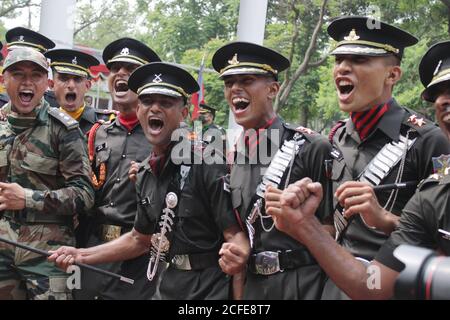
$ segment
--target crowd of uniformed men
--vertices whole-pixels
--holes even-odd
[[[340,109],[349,116],[335,125],[327,138],[305,127],[291,127],[275,113],[273,103],[280,89],[279,75],[291,62],[273,49],[247,42],[231,42],[216,50],[211,63],[224,84],[224,97],[237,122],[244,130],[231,148],[226,147],[224,130],[213,124],[216,110],[204,104],[200,113],[203,131],[193,130],[186,125],[191,95],[200,90],[195,79],[183,68],[161,61],[157,54],[142,42],[126,37],[112,42],[103,50],[103,60],[109,70],[108,85],[114,110],[98,110],[85,105],[85,96],[91,85],[90,68],[101,63],[93,56],[76,50],[54,49],[55,43],[40,34],[24,28],[13,28],[6,33],[7,54],[0,79],[8,94],[1,95],[0,138],[0,299],[338,299],[393,298],[395,281],[404,266],[392,253],[401,243],[434,249],[446,255],[450,253],[450,141],[450,40],[430,46],[418,69],[424,90],[420,98],[434,103],[438,125],[399,103],[393,98],[393,89],[402,76],[401,62],[406,49],[419,41],[409,33],[377,20],[377,27],[365,17],[348,16],[332,20],[326,31],[335,40],[333,77]],[[71,290],[65,270],[75,262],[93,265],[135,280],[134,285],[82,268],[78,286]],[[379,266],[381,286],[374,288],[367,286],[367,266]],[[50,252],[49,258],[2,241],[2,238]]]

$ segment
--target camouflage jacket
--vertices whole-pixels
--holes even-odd
[[[0,181],[4,182],[17,183],[25,189],[26,202],[25,207],[21,214],[26,217],[26,222],[30,221],[29,216],[59,216],[63,215],[68,216],[83,212],[92,207],[94,200],[94,192],[90,180],[90,169],[86,145],[78,126],[78,123],[57,109],[50,108],[47,102],[43,100],[42,106],[37,114],[35,124],[16,136],[11,129],[9,122],[0,122]],[[6,212],[6,214],[13,214],[18,212]],[[40,222],[32,219],[31,222]]]

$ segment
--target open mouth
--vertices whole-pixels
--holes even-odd
[[[236,111],[242,111],[246,109],[249,106],[250,102],[248,99],[242,98],[234,98],[232,101],[234,107]]]
[[[24,90],[19,92],[19,96],[20,100],[24,103],[29,103],[33,99],[34,95],[33,91],[29,90]]]
[[[123,80],[118,80],[115,84],[115,91],[118,92],[127,92],[129,89],[127,81]]]
[[[355,88],[354,84],[349,81],[345,80],[341,80],[337,82],[337,87],[340,93],[340,94],[345,95],[350,95],[350,94],[354,89]]]
[[[65,97],[66,101],[70,103],[73,103],[76,99],[77,95],[76,97],[76,93],[67,93]]]
[[[164,122],[161,119],[157,118],[152,118],[148,121],[149,127],[153,133],[160,133],[164,126]]]

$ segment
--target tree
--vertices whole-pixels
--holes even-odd
[[[80,43],[84,45],[102,49],[109,43],[121,37],[135,37],[137,33],[138,21],[140,15],[136,12],[136,8],[130,5],[129,1],[121,0],[109,0],[105,1],[77,1],[77,14],[74,31],[74,38],[75,42]]]
[[[295,84],[301,75],[305,74],[310,67],[316,67],[320,65],[325,61],[326,57],[321,58],[317,61],[313,62],[311,60],[316,50],[319,34],[322,30],[326,8],[328,0],[322,0],[316,21],[311,34],[309,42],[303,55],[303,60],[292,73],[291,67],[287,69],[285,78],[281,85],[279,94],[275,102],[275,108],[278,110],[284,107]],[[310,1],[305,1],[301,6],[298,2],[294,0],[290,2],[289,6],[293,13],[292,20],[293,30],[289,52],[289,58],[292,62],[296,51],[296,47],[301,47],[297,45],[299,39],[300,29],[302,21],[311,21],[311,16],[315,16],[316,14],[315,10],[311,10],[314,4]],[[305,29],[311,29],[312,25],[308,25]],[[305,118],[304,123],[308,122]],[[300,19],[301,13],[303,19]],[[308,17],[305,15],[311,15]]]

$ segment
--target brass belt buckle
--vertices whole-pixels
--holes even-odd
[[[102,225],[102,240],[108,242],[116,239],[120,237],[121,235],[121,229],[123,229],[119,226],[111,225]]]
[[[259,253],[255,255],[255,269],[257,274],[266,275],[271,275],[282,271],[280,267],[279,258],[279,252],[265,251]]]

